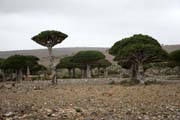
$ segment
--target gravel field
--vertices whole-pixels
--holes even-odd
[[[146,86],[142,85],[128,86],[118,85],[114,85],[106,84],[112,81],[118,81],[118,79],[113,78],[111,79],[88,79],[90,80],[83,79],[59,80],[59,84],[56,86],[51,86],[49,81],[35,81],[31,82],[25,81],[21,83],[4,82],[0,83],[0,120],[180,120],[180,81],[168,82],[165,84],[155,84]]]

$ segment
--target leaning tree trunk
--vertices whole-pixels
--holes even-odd
[[[89,64],[87,64],[87,69],[86,67],[87,71],[86,69],[87,73],[87,78],[91,78],[91,68]]]
[[[143,65],[141,63],[138,67],[138,72],[137,77],[138,81],[142,84],[144,84],[144,72]]]
[[[52,53],[52,47],[48,47],[49,54],[50,66],[51,72],[51,76],[52,84],[57,84],[56,73],[56,68],[54,64],[54,59]]]

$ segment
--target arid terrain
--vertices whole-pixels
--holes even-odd
[[[51,86],[49,81],[24,81],[20,83],[11,83],[13,82],[0,83],[0,120],[180,120],[180,82],[176,81],[162,84],[155,84],[144,86],[145,85],[125,86],[117,84],[109,84],[113,79],[88,79],[90,80],[82,79],[76,79],[72,80],[68,79],[60,80],[58,86]]]

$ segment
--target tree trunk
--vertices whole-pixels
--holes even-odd
[[[106,68],[104,68],[104,76],[105,78],[108,77],[108,72]]]
[[[6,77],[5,72],[4,70],[0,71],[2,72],[3,81],[6,81]]]
[[[98,79],[100,76],[100,67],[98,67]]]
[[[138,81],[142,84],[144,84],[144,72],[143,65],[141,63],[138,67],[138,75],[137,73],[138,77],[137,75]]]
[[[87,71],[88,70],[84,69],[84,78],[87,78]]]
[[[71,69],[68,69],[69,78],[72,78]]]
[[[136,65],[132,65],[131,72],[132,72],[132,76],[131,77],[132,81],[136,81],[134,82],[138,81],[137,78],[137,69]]]
[[[23,77],[23,74],[21,69],[20,69],[16,71],[17,76],[17,80],[18,82],[22,81]]]
[[[30,74],[30,71],[29,66],[27,66],[26,75],[26,79],[27,81]]]
[[[90,65],[87,64],[87,71],[86,69],[87,73],[87,78],[91,78],[91,69]]]
[[[83,77],[83,69],[80,69],[81,77],[82,79]]]
[[[52,53],[52,47],[48,47],[49,54],[50,66],[51,72],[51,76],[52,84],[57,84],[56,73],[56,68],[54,64],[54,59]]]
[[[26,72],[28,73],[26,73],[28,77],[30,74],[30,70],[28,65],[27,67],[27,71]]]
[[[71,69],[73,70],[73,76],[71,77],[75,78],[76,77],[75,74],[75,68]]]

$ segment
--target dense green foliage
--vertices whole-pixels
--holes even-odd
[[[73,60],[74,62],[86,64],[90,64],[97,61],[101,59],[104,59],[105,57],[106,56],[102,53],[98,51],[82,51],[78,52],[78,53],[74,55]]]
[[[180,63],[180,50],[177,50],[170,53],[170,55],[171,59],[176,62]]]
[[[32,40],[33,40],[39,44],[47,47],[52,47],[59,43],[61,43],[64,39],[68,37],[69,36],[61,32],[53,30],[46,30],[48,31],[44,31],[33,37],[32,36]]]
[[[67,56],[69,57],[65,57],[61,59],[59,64],[57,66],[58,69],[67,68],[67,69],[78,68],[82,68],[80,67],[84,66],[79,63],[73,62],[73,56]]]
[[[38,64],[38,60],[40,59],[34,56],[28,56],[18,55],[14,55],[9,57],[2,63],[2,69],[7,70],[18,70],[22,69],[20,70],[26,71],[28,66],[30,70],[30,71],[35,72],[37,72],[41,70],[44,70],[47,69],[43,66]]]
[[[138,44],[136,43],[141,44],[151,44],[157,46],[161,47],[160,46],[160,43],[159,45],[158,41],[151,37],[147,35],[137,34],[135,35],[131,36],[133,37],[125,38],[117,42],[109,49],[109,53],[113,55],[117,55],[119,52],[119,50],[124,49],[122,48],[129,46],[129,45]]]
[[[6,59],[0,58],[0,70],[3,63],[5,60]]]
[[[105,68],[111,65],[111,64],[108,60],[104,59],[101,59],[99,60],[93,64],[93,67],[101,68]]]
[[[9,69],[13,70],[17,70],[22,69],[26,67],[26,57],[21,55],[15,55],[8,57],[3,63],[2,68],[6,70]]]
[[[163,60],[161,59],[165,59],[169,56],[168,55],[161,47],[150,44],[141,44],[137,43],[137,44],[130,45],[126,47],[123,49],[119,50],[119,53],[115,58],[116,61],[120,61],[124,62],[127,61],[131,61],[131,63],[142,64],[147,64],[153,62],[158,62]]]
[[[120,65],[124,68],[128,68],[128,69],[132,68],[132,79],[136,80],[139,79],[138,81],[141,81],[143,84],[144,66],[147,64],[155,62],[159,62],[167,60],[169,57],[168,53],[163,50],[157,40],[147,35],[138,34],[128,38],[122,39],[122,40],[117,42],[110,48],[109,53],[113,55],[115,55],[115,61],[118,61],[119,66]],[[140,76],[137,76],[138,75]]]

